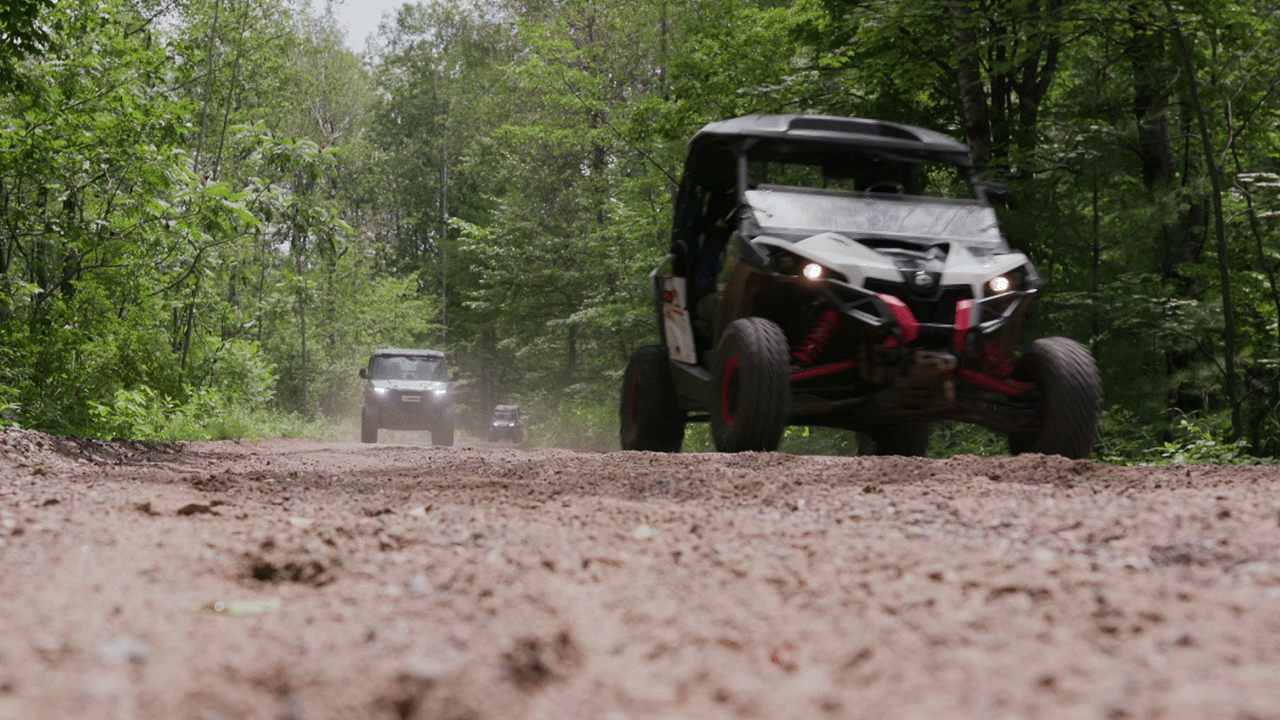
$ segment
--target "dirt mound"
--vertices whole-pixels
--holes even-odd
[[[106,441],[70,436],[53,436],[37,431],[8,427],[0,430],[0,473],[30,471],[39,474],[54,471],[72,471],[86,464],[98,465],[172,461],[182,453],[184,445],[180,443],[147,442],[122,439]]]

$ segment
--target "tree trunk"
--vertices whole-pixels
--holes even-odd
[[[564,380],[562,386],[566,388],[573,383],[577,370],[578,354],[577,350],[578,338],[578,326],[570,324],[567,329],[566,346],[566,354],[564,370]]]
[[[206,136],[208,110],[211,101],[214,72],[215,43],[221,4],[221,0],[216,0],[207,44],[208,58],[204,88],[204,95],[201,112],[200,125],[192,167],[196,173],[200,172],[201,159],[203,147]]]
[[[976,19],[970,0],[949,0],[953,46],[957,55],[956,71],[960,94],[963,123],[973,163],[980,169],[987,167],[991,159],[991,132],[986,93],[982,80],[975,28]]]
[[[1035,149],[1038,143],[1037,131],[1039,108],[1050,87],[1055,76],[1062,42],[1058,26],[1059,0],[1050,0],[1048,10],[1042,9],[1039,2],[1032,2],[1028,8],[1028,25],[1033,29],[1037,49],[1026,58],[1021,65],[1016,85],[1017,95],[1018,120],[1014,132],[1014,140],[1023,157],[1029,156]],[[1029,174],[1029,169],[1022,167],[1019,172]]]
[[[306,420],[310,418],[308,398],[308,358],[307,335],[306,300],[306,286],[302,253],[304,244],[295,239],[296,261],[296,269],[299,283],[298,298],[298,307],[300,326],[300,349],[301,353],[300,386],[301,393],[300,402],[300,413]]]
[[[439,180],[438,203],[438,235],[436,244],[440,269],[439,287],[440,299],[440,343],[442,348],[446,345],[448,334],[448,286],[446,241],[448,229],[448,138],[449,106],[447,98],[442,100],[439,84],[440,78],[438,72],[433,78],[433,99],[443,107],[443,115],[439,131]]]
[[[1178,172],[1171,129],[1169,88],[1176,71],[1167,65],[1163,34],[1152,29],[1152,23],[1137,6],[1130,5],[1128,12],[1132,35],[1125,50],[1134,76],[1133,110],[1137,128],[1137,151],[1143,170],[1143,182],[1151,199],[1158,203],[1178,186]],[[1156,241],[1161,251],[1161,275],[1167,280],[1179,278],[1178,267],[1193,260],[1197,254],[1192,230],[1198,213],[1194,206],[1189,208],[1176,219],[1162,221],[1156,230]],[[1188,286],[1181,288],[1183,295],[1194,293],[1194,288]]]
[[[1235,356],[1236,333],[1232,299],[1230,271],[1221,194],[1222,190],[1221,171],[1218,164],[1196,78],[1194,65],[1189,46],[1183,34],[1170,0],[1164,0],[1172,25],[1173,35],[1178,44],[1189,90],[1192,107],[1197,119],[1205,164],[1212,186],[1212,201],[1224,321],[1225,383],[1231,410],[1232,425],[1231,440],[1239,439],[1243,431],[1241,408],[1238,395]]]
[[[440,339],[442,347],[447,343],[448,321],[448,294],[447,255],[445,245],[448,226],[448,200],[447,191],[448,183],[447,150],[442,147],[440,171],[440,214],[438,247],[440,267],[440,300],[441,304],[440,317],[441,324]]]

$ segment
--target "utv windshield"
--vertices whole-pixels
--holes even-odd
[[[1003,246],[994,210],[976,201],[908,196],[883,196],[844,191],[762,185],[746,192],[746,199],[753,212],[756,222],[764,232],[797,240],[823,232],[832,231],[853,236],[876,236],[930,241],[951,240],[994,247]]]
[[[788,141],[770,141],[766,140],[746,148],[746,179],[748,189],[766,185],[852,191],[875,194],[961,199],[975,199],[975,194],[969,178],[969,169],[949,154],[915,153]]]
[[[372,358],[369,376],[375,380],[399,380],[448,381],[447,370],[444,359],[440,357],[398,356],[379,355]]]
[[[762,143],[748,151],[746,199],[761,230],[796,241],[827,230],[855,236],[877,236],[928,241],[953,240],[996,248],[1004,244],[993,209],[977,200],[964,168],[942,157],[867,150],[852,150],[781,143]]]

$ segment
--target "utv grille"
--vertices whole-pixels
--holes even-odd
[[[898,298],[906,304],[918,322],[928,324],[955,325],[955,304],[962,300],[973,299],[971,288],[966,285],[954,285],[931,289],[922,293],[903,283],[892,282],[869,278],[864,281],[864,289],[879,294],[887,294]]]

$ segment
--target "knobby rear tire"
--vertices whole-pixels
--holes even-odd
[[[454,415],[454,411],[450,408],[444,412],[444,415],[435,428],[431,429],[432,443],[435,446],[454,446],[456,421]]]
[[[663,452],[679,452],[685,437],[686,413],[679,408],[666,349],[658,345],[640,346],[632,353],[623,377],[620,401],[620,441],[622,449]]]
[[[367,409],[362,409],[361,416],[361,443],[377,443],[378,439],[378,428],[376,420]]]

